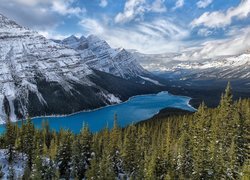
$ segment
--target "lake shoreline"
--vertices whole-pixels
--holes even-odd
[[[119,103],[112,104],[97,108],[93,109],[84,110],[75,112],[70,114],[60,115],[59,114],[57,115],[39,116],[31,117],[32,120],[40,118],[44,118],[45,121],[47,117],[48,118],[53,118],[68,117],[80,114],[80,113],[91,112],[97,111],[102,109],[105,108],[114,106],[123,104],[133,99],[134,98],[144,96],[157,95],[161,93],[166,93],[171,96],[177,96],[185,98],[187,98],[187,102],[186,103],[189,107],[195,111],[198,110],[194,107],[193,107],[191,103],[192,99],[192,98],[187,96],[177,95],[172,94],[167,91],[163,91],[156,93],[144,94],[132,96],[130,97],[126,100]],[[14,123],[19,123],[17,122],[25,121],[25,119],[21,119],[23,120],[14,121]],[[162,110],[159,110],[155,115],[157,115]],[[0,125],[4,125],[5,123],[0,124]],[[177,108],[180,109],[182,108]]]
[[[147,94],[132,96],[126,101],[116,104],[106,106],[92,110],[86,110],[66,115],[40,116],[31,118],[36,128],[42,128],[43,121],[48,121],[50,127],[56,131],[58,131],[61,129],[68,129],[77,134],[80,131],[83,124],[87,124],[92,132],[97,132],[105,127],[112,128],[114,119],[114,115],[117,114],[120,127],[125,127],[132,123],[137,123],[153,117],[161,113],[163,109],[170,108],[174,108],[188,111],[191,113],[195,112],[196,110],[190,103],[191,98],[186,96],[178,96],[171,94],[166,91],[162,91],[154,94]],[[24,121],[24,124],[26,120],[21,120],[14,122],[20,126]],[[2,124],[1,129],[3,132],[4,128],[4,124]]]

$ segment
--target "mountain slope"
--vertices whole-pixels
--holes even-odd
[[[99,39],[97,36],[91,35],[86,38],[83,35],[80,39],[74,36],[71,36],[59,42],[67,47],[72,48],[79,52],[83,61],[90,67],[97,70],[113,74],[113,75],[128,79],[140,78],[140,76],[148,76],[150,73],[141,67],[134,56],[129,52],[124,49],[112,49],[106,41]]]
[[[0,104],[0,122],[4,122],[9,115],[11,120],[16,120],[24,117],[28,115],[32,116],[36,116],[52,114],[66,114],[71,113],[85,109],[95,108],[109,104],[116,103],[127,98],[132,95],[138,94],[142,92],[142,88],[145,87],[149,93],[154,87],[138,84],[131,82],[127,83],[125,79],[119,78],[119,83],[124,84],[124,88],[117,88],[121,91],[113,91],[103,86],[102,77],[108,76],[110,85],[120,86],[116,83],[112,85],[112,81],[117,82],[117,77],[102,73],[101,78],[97,71],[93,71],[82,59],[80,53],[70,48],[66,47],[47,39],[35,32],[19,25],[0,14]],[[124,93],[122,89],[126,89],[126,85],[136,84],[134,93]]]

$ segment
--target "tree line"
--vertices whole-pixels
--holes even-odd
[[[43,128],[36,130],[30,119],[20,127],[8,121],[6,125],[6,131],[0,138],[0,149],[6,149],[9,166],[8,179],[71,179],[89,179],[93,180],[132,179],[160,180],[189,179],[237,179],[250,180],[250,174],[250,99],[239,100],[234,102],[229,84],[221,98],[218,108],[207,108],[203,102],[196,112],[190,115],[173,116],[131,125],[125,128],[120,128],[118,124],[119,120],[115,114],[113,129],[104,128],[101,132],[91,133],[86,123],[79,134],[75,134],[68,130],[62,129],[58,132],[51,130],[48,123],[44,123]],[[13,167],[16,156],[21,153],[27,163],[22,177],[16,177]],[[0,176],[3,176],[3,172],[0,172]]]

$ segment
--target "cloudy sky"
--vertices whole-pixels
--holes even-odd
[[[0,13],[16,21],[20,24],[36,30],[40,33],[49,38],[60,39],[73,34],[79,36],[93,34],[97,35],[108,42],[112,47],[123,47],[129,49],[136,49],[141,52],[148,53],[178,52],[196,48],[203,48],[202,52],[209,53],[213,55],[225,55],[236,54],[250,48],[250,0],[0,0]]]

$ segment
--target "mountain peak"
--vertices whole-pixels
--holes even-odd
[[[59,41],[59,43],[64,45],[70,48],[81,50],[83,50],[87,48],[88,48],[88,46],[87,39],[83,36],[82,36],[79,38],[73,35],[70,36],[66,38],[61,41]],[[55,39],[54,42],[56,42]]]
[[[111,48],[108,43],[104,40],[100,39],[98,36],[94,35],[89,35],[87,38],[88,43],[91,50],[93,51],[104,52],[102,51],[107,50],[111,49]]]
[[[0,12],[0,22],[2,22],[6,20],[8,20],[8,18],[2,14]]]
[[[87,41],[87,38],[85,36],[81,36],[79,40],[81,41],[85,41],[83,42]]]
[[[64,41],[78,41],[79,39],[74,35],[72,35],[68,37],[63,40]]]
[[[70,45],[69,44],[73,46],[72,48],[74,48],[78,46],[79,42],[79,40],[76,36],[72,35],[62,40],[62,44],[66,45]]]
[[[0,28],[5,28],[3,27],[10,28],[22,28],[22,26],[18,25],[15,21],[11,20],[5,16],[1,14],[0,15]]]

